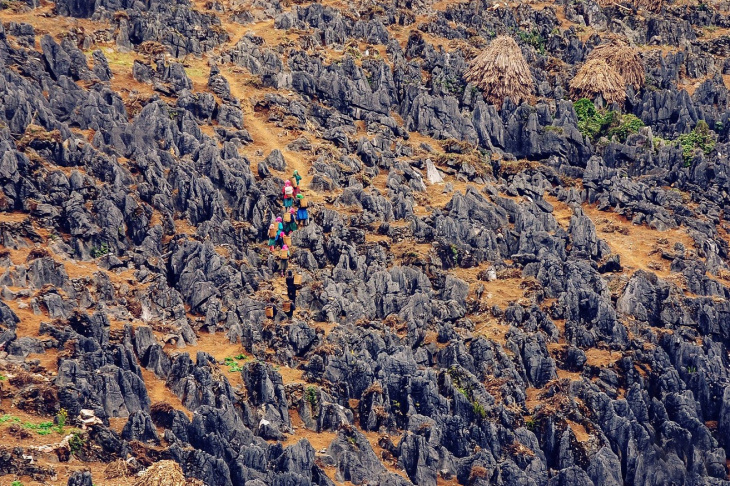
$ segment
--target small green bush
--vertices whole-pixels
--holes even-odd
[[[716,137],[709,128],[708,124],[704,120],[700,120],[692,131],[688,134],[681,135],[677,141],[682,150],[685,166],[690,167],[695,151],[699,149],[707,156],[714,149],[716,142]]]
[[[98,258],[107,255],[110,251],[109,247],[107,243],[102,243],[100,247],[92,247],[90,251],[92,258]]]
[[[546,41],[535,28],[531,31],[519,31],[518,34],[521,40],[525,43],[534,47],[539,54],[544,55],[546,51],[545,46]]]
[[[613,111],[598,111],[591,100],[583,98],[574,103],[574,107],[578,120],[578,129],[584,136],[594,142],[603,137],[612,138],[615,136],[619,141],[623,142],[632,134],[636,132],[645,125],[640,119],[631,114],[623,114]]]
[[[474,413],[483,419],[486,418],[487,413],[485,409],[479,402],[475,401],[472,404]]]
[[[631,114],[627,114],[623,115],[620,115],[620,120],[617,126],[608,129],[608,138],[615,136],[620,140],[625,141],[630,134],[637,133],[639,129],[643,127],[644,123],[637,117]]]
[[[69,444],[71,455],[75,454],[81,450],[84,447],[85,439],[79,434],[75,432],[69,440]]]
[[[62,429],[66,424],[68,416],[68,413],[65,408],[61,408],[56,416],[56,421],[59,428]]]
[[[305,397],[306,401],[310,403],[310,404],[313,409],[317,407],[318,403],[316,388],[312,386],[310,386],[306,388],[305,393]]]

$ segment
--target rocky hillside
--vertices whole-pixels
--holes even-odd
[[[289,0],[2,0],[0,14],[0,480],[1,486],[203,484],[211,486],[447,485],[566,486],[728,485],[730,445],[730,226],[724,221],[730,202],[730,110],[730,4],[692,0],[619,2],[587,0],[529,3],[387,0],[300,2]],[[569,83],[594,48],[618,37],[638,52],[646,77],[642,88],[626,87],[626,103],[604,106],[574,97]],[[535,83],[532,100],[489,105],[477,87],[464,81],[469,62],[500,34],[516,39]],[[266,242],[269,223],[281,213],[281,187],[298,170],[313,222],[292,234],[292,267],[303,279],[292,320],[282,311],[286,289]]]

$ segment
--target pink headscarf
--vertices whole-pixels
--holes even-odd
[[[288,180],[285,181],[285,186],[291,186],[291,182]]]
[[[276,222],[281,222],[283,221],[282,218],[283,217],[277,217],[276,220]]]
[[[288,247],[285,243],[282,247],[282,250],[288,250]]]
[[[295,213],[295,209],[294,208],[290,208],[290,211],[288,211],[292,214],[293,214]]]

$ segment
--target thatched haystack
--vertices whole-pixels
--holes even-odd
[[[640,57],[637,51],[624,42],[618,39],[615,39],[607,43],[600,45],[593,49],[587,59],[589,61],[593,59],[601,59],[620,74],[626,84],[632,86],[635,90],[639,90],[644,84],[644,68]]]
[[[520,48],[513,38],[506,36],[499,36],[478,56],[471,62],[465,76],[467,81],[473,83],[483,91],[485,97],[489,103],[500,106],[507,96],[517,104],[531,97],[534,89],[533,80],[528,65],[523,56]]]
[[[599,95],[608,103],[624,103],[626,95],[624,80],[618,72],[601,59],[591,59],[584,64],[570,83],[570,88],[573,95],[578,98],[586,98],[593,99]]]
[[[164,460],[156,463],[146,470],[139,479],[134,484],[134,486],[187,486],[188,483],[184,475],[180,466],[177,462],[169,460]]]

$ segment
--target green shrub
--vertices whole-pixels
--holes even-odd
[[[312,386],[310,386],[306,388],[305,393],[305,400],[310,403],[310,404],[313,409],[317,407],[318,403],[316,388]]]
[[[531,31],[519,31],[518,34],[521,40],[525,43],[535,48],[539,54],[544,55],[545,53],[545,40],[535,28]]]
[[[11,486],[23,486],[22,482],[16,480],[11,483]]]
[[[584,136],[594,142],[604,136],[610,138],[616,137],[619,141],[624,142],[630,134],[636,133],[644,124],[640,119],[631,114],[623,114],[613,111],[598,111],[591,100],[583,98],[574,103],[574,107],[578,120],[578,129]]]
[[[75,432],[69,440],[69,446],[71,454],[75,454],[81,450],[84,447],[85,439],[79,434]]]
[[[620,120],[617,126],[609,128],[608,133],[609,138],[615,136],[623,142],[627,139],[630,134],[637,133],[639,129],[643,127],[644,123],[637,117],[631,114],[626,114],[624,115],[619,115]]]
[[[691,165],[692,159],[696,150],[701,150],[706,156],[714,149],[716,142],[715,136],[710,130],[708,125],[704,120],[700,120],[692,131],[688,134],[681,135],[677,141],[682,150],[685,166],[688,167]]]
[[[100,247],[92,247],[90,251],[92,258],[98,258],[108,254],[110,251],[109,247],[107,243],[102,243]]]
[[[62,429],[66,424],[68,416],[66,409],[62,408],[61,408],[56,416],[56,421],[59,428]]]
[[[474,413],[483,419],[486,418],[487,413],[485,409],[479,402],[475,401],[472,404]]]

